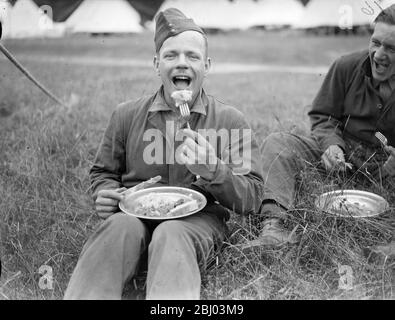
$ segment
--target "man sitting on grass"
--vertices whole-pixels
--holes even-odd
[[[334,171],[341,172],[356,170],[360,171],[371,180],[382,181],[395,175],[395,86],[395,4],[378,14],[374,24],[374,31],[371,37],[368,50],[352,53],[341,57],[334,62],[325,78],[308,114],[312,125],[311,137],[305,137],[287,133],[274,133],[265,139],[262,150],[265,187],[265,198],[262,205],[261,212],[265,218],[260,238],[261,244],[274,245],[298,242],[295,234],[284,228],[287,211],[293,204],[295,196],[295,186],[297,175],[302,168],[303,163],[321,162],[329,173]],[[388,140],[388,146],[384,146],[375,135],[376,131],[384,134]]]
[[[65,299],[120,299],[125,283],[136,274],[143,252],[148,251],[148,267],[146,289],[146,299],[200,299],[201,274],[225,238],[229,209],[239,213],[249,213],[258,211],[263,199],[263,184],[260,162],[259,148],[242,113],[206,94],[202,87],[203,81],[210,68],[210,60],[207,55],[207,37],[202,29],[176,9],[171,8],[159,13],[156,22],[154,67],[162,82],[160,89],[152,95],[119,105],[114,111],[90,173],[97,214],[105,220],[86,242],[65,293]],[[120,192],[158,175],[162,176],[161,185],[191,188],[207,196],[208,205],[199,212],[187,217],[155,223],[119,212],[118,203],[123,197]],[[175,92],[190,92],[190,117],[181,117],[177,102],[172,97]],[[219,135],[229,137],[224,140],[219,139]],[[205,130],[211,134],[203,136]]]

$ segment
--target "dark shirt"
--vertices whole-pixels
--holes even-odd
[[[136,101],[130,101],[119,105],[113,113],[105,133],[93,166],[90,172],[94,200],[96,199],[98,191],[102,189],[113,189],[123,186],[128,188],[157,175],[162,175],[161,185],[176,186],[190,188],[200,191],[205,194],[211,204],[217,202],[223,206],[238,213],[246,213],[257,212],[263,199],[263,185],[259,149],[254,137],[249,142],[240,135],[240,139],[230,139],[225,143],[218,143],[218,137],[211,145],[217,143],[217,157],[222,160],[218,163],[214,177],[212,181],[197,177],[188,170],[185,165],[179,164],[172,156],[182,142],[169,139],[166,120],[171,119],[174,112],[165,102],[162,88],[153,95],[141,98]],[[202,91],[191,108],[191,116],[189,121],[192,130],[212,129],[216,132],[230,132],[231,130],[250,129],[242,113],[233,107],[224,104]],[[250,143],[251,154],[247,157],[250,162],[250,170],[241,175],[239,170],[243,165],[229,160],[228,154],[243,153],[243,147]]]
[[[395,145],[395,97],[394,92],[386,102],[380,95],[377,83],[373,81],[368,49],[341,57],[333,63],[318,93],[313,102],[312,109],[308,114],[312,125],[312,133],[317,139],[323,152],[331,145],[338,145],[344,149],[347,138],[361,142],[372,148],[380,147],[379,140],[373,135],[378,130],[387,137],[389,145]]]

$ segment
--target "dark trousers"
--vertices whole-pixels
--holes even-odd
[[[162,222],[153,229],[137,218],[121,213],[117,213],[106,219],[90,237],[84,246],[77,264],[69,282],[64,299],[121,299],[123,288],[126,282],[136,274],[143,252],[148,249],[147,299],[200,299],[201,271],[205,270],[208,260],[215,254],[215,248],[219,247],[225,237],[226,231],[226,223],[209,213],[201,212],[185,218]]]
[[[287,209],[291,207],[293,203],[295,195],[296,181],[297,176],[306,161],[310,163],[319,161],[322,153],[317,143],[313,138],[300,136],[288,133],[273,133],[266,138],[262,146],[263,172],[265,196],[264,201],[271,200],[275,201]]]

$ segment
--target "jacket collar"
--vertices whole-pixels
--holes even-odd
[[[366,53],[361,60],[358,65],[358,66],[364,74],[366,76],[373,79],[372,76],[371,64],[370,61],[369,52],[367,49]]]

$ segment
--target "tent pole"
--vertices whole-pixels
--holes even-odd
[[[15,59],[9,51],[5,48],[1,42],[0,43],[0,50],[17,68],[30,80],[40,89],[48,96],[57,103],[62,106],[67,107],[66,104],[56,97],[37,80]]]

